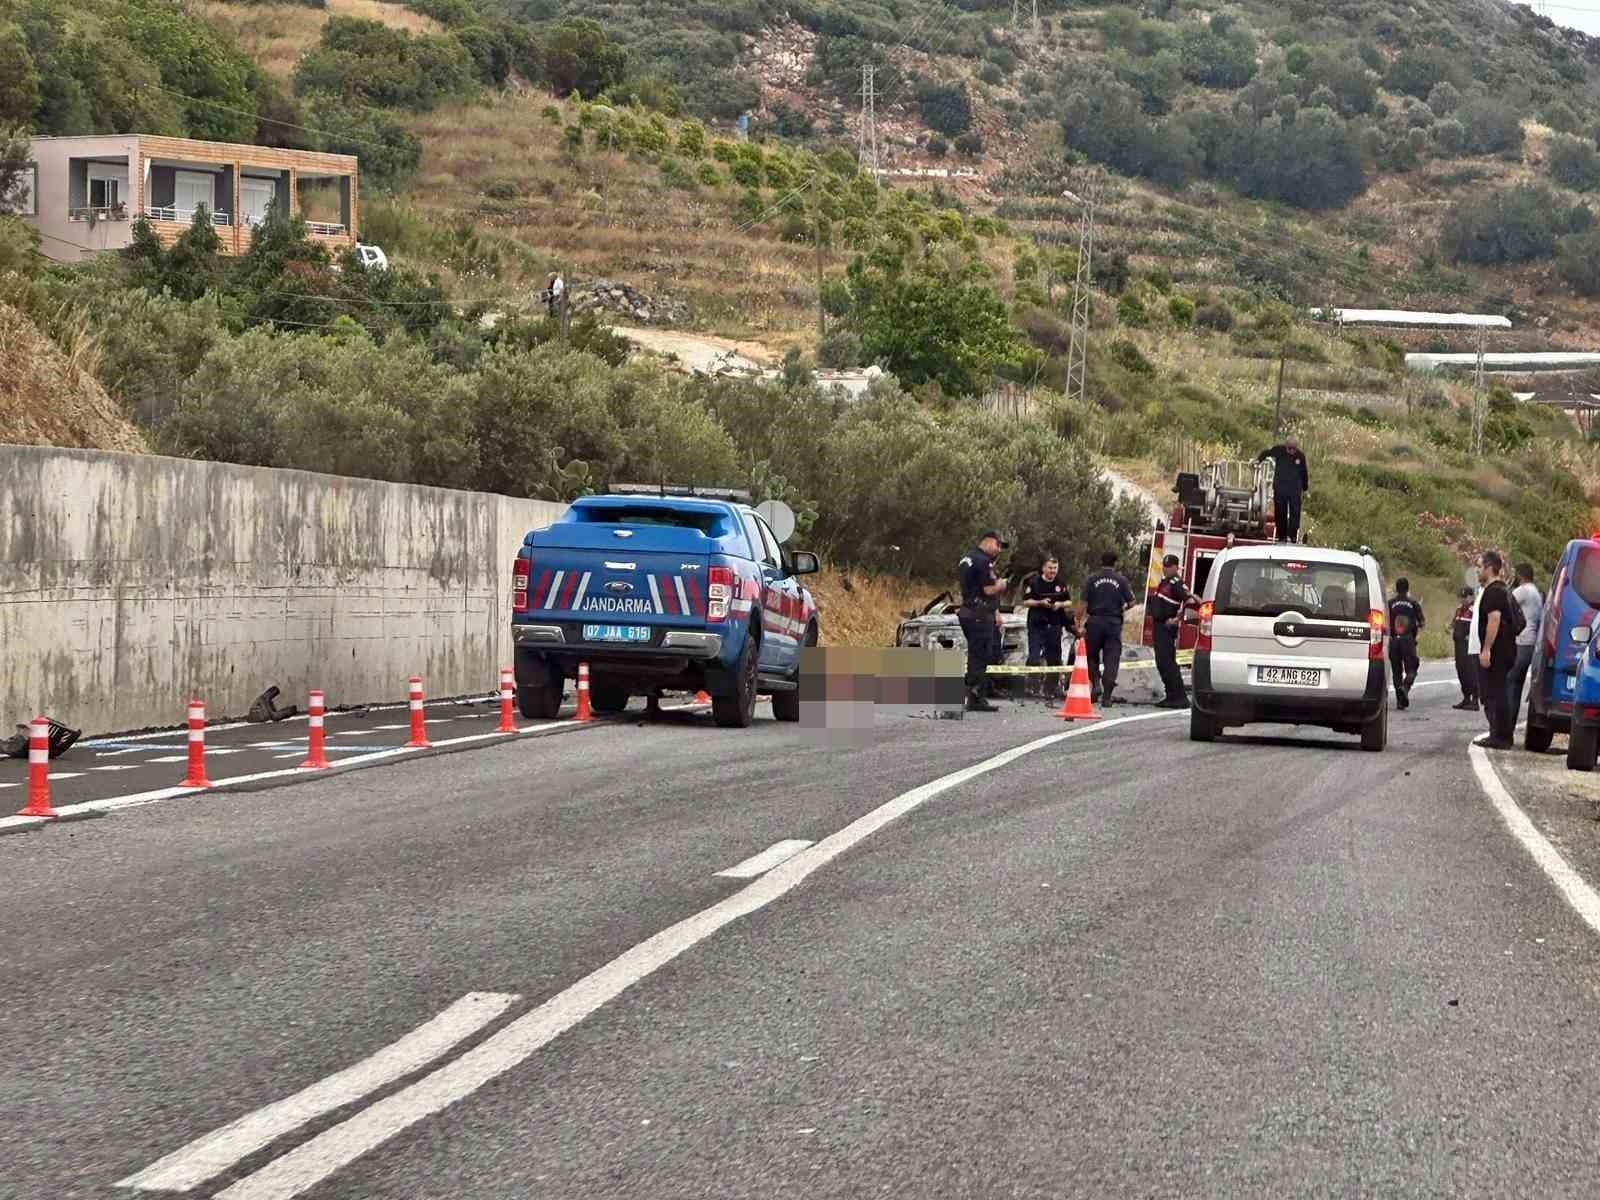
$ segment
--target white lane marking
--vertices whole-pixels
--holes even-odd
[[[714,873],[720,877],[750,879],[760,876],[813,844],[810,840],[791,839],[779,842],[728,869]]]
[[[135,733],[105,735],[79,742],[78,746],[89,748],[145,740],[157,740],[180,735],[181,730],[166,729]],[[428,701],[429,706],[460,705],[471,705],[498,699],[498,691],[457,698]],[[214,733],[258,726],[259,722],[235,721],[206,725],[207,733]],[[361,705],[366,713],[387,712],[408,707],[408,700],[390,703]],[[354,718],[355,714],[349,711],[331,711],[326,714],[327,719]],[[301,713],[283,720],[289,722],[304,723],[307,719],[307,713]]]
[[[183,1191],[192,1189],[303,1124],[361,1098],[423,1066],[496,1019],[521,997],[505,993],[469,993],[416,1029],[371,1056],[288,1097],[250,1113],[195,1140],[143,1170],[118,1182],[117,1186],[149,1191]]]
[[[358,729],[356,730],[351,730],[331,732],[329,736],[338,737],[358,737],[365,736],[371,731],[364,729]],[[381,726],[374,728],[385,729],[395,729],[404,728],[401,726]]]
[[[0,790],[16,788],[21,785],[17,783],[0,783]]]
[[[80,777],[84,772],[56,772],[52,771],[49,776],[51,782]]]
[[[1529,853],[1569,904],[1595,933],[1600,933],[1600,895],[1577,873],[1534,825],[1503,785],[1486,751],[1476,744],[1470,744],[1468,751],[1478,781],[1513,835]]]
[[[399,730],[409,728],[408,724],[386,724],[371,727],[376,730]]]
[[[1104,721],[1042,737],[903,793],[798,854],[738,892],[652,936],[511,1023],[462,1056],[316,1136],[218,1193],[219,1200],[291,1200],[410,1126],[450,1106],[517,1065],[639,981],[733,921],[758,910],[796,887],[815,871],[889,824],[948,790],[1059,742],[1136,722],[1180,715],[1169,710]]]
[[[206,793],[207,789],[176,786],[167,788],[58,807],[57,813],[68,817],[91,811],[108,812],[150,804],[164,800]],[[315,778],[295,767],[213,780],[211,791],[225,790],[228,786],[273,779],[294,777],[302,779]],[[349,756],[336,760],[339,767],[377,762],[417,752],[408,747],[398,747],[393,749]],[[574,718],[518,729],[518,738],[540,737],[579,725]],[[479,742],[504,742],[506,735],[490,733],[438,740],[431,744],[436,748]],[[596,721],[586,727],[593,729],[606,728],[608,723]],[[299,758],[302,752],[281,757]]]
[[[139,769],[137,764],[115,764],[111,765],[107,765],[91,767],[89,770],[105,772],[114,772]]]
[[[187,761],[187,754],[174,755],[151,758],[144,760],[145,764],[166,764],[183,762]]]

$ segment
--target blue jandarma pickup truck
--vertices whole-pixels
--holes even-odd
[[[591,704],[597,713],[620,712],[632,697],[667,690],[705,691],[712,697],[714,719],[721,726],[749,726],[758,694],[770,695],[776,720],[797,721],[800,652],[818,640],[817,606],[798,578],[818,570],[814,554],[786,551],[761,513],[734,498],[743,493],[665,488],[630,490],[580,498],[556,523],[526,534],[513,568],[512,629],[519,710],[527,719],[557,717],[567,680],[576,680],[580,662],[589,664]]]

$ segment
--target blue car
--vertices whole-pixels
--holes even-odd
[[[1600,749],[1600,648],[1596,644],[1596,638],[1600,636],[1600,615],[1587,626],[1572,626],[1570,635],[1573,641],[1581,646],[1574,691],[1567,758],[1567,768],[1593,772]]]
[[[1535,752],[1547,751],[1555,733],[1571,733],[1575,744],[1589,736],[1574,728],[1574,706],[1579,702],[1580,660],[1587,659],[1592,629],[1600,609],[1600,539],[1588,538],[1569,541],[1559,559],[1548,591],[1529,676],[1527,717],[1524,738],[1525,748]],[[1600,697],[1599,676],[1591,696]]]

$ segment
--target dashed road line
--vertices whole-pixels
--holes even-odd
[[[791,858],[727,898],[659,932],[514,1021],[465,1054],[319,1134],[218,1193],[218,1200],[291,1200],[411,1126],[449,1107],[516,1066],[617,996],[736,919],[759,910],[799,885],[810,875],[889,824],[945,792],[1035,752],[1071,739],[1134,723],[1180,715],[1170,710],[1112,719],[1039,738],[901,794]]]
[[[194,1141],[135,1174],[118,1181],[117,1186],[147,1191],[186,1191],[223,1172],[285,1134],[325,1114],[357,1100],[421,1068],[502,1015],[520,996],[509,993],[469,993],[421,1026],[371,1056],[288,1097],[250,1113]]]

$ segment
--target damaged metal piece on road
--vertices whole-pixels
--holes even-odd
[[[55,719],[46,717],[49,722],[48,750],[50,759],[58,758],[80,739],[82,731],[69,728]],[[27,757],[29,742],[29,726],[18,724],[16,734],[0,743],[0,753],[9,758],[23,759]]]
[[[247,715],[247,720],[253,723],[263,723],[280,721],[296,716],[299,711],[297,706],[291,705],[283,709],[276,708],[275,701],[280,692],[278,686],[271,686],[254,701]]]

